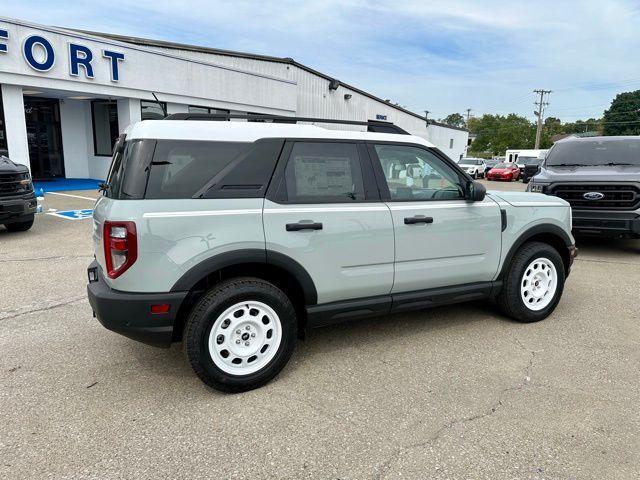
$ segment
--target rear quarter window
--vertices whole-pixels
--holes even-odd
[[[191,198],[204,187],[207,183],[252,144],[237,142],[216,142],[169,140],[158,140],[152,160],[146,189],[145,198],[152,199]]]

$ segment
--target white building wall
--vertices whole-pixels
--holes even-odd
[[[21,86],[1,84],[2,92],[8,149],[10,158],[16,163],[23,164],[30,168],[28,144],[26,133],[26,123],[24,107],[24,100]]]
[[[431,124],[428,128],[427,139],[437,146],[453,160],[457,162],[465,153],[468,136],[468,132]]]
[[[120,133],[123,133],[130,124],[135,123],[141,120],[141,107],[140,100],[136,99],[127,99],[118,99],[117,101],[118,121]]]
[[[66,178],[89,178],[89,164],[88,160],[89,152],[89,148],[93,149],[92,144],[88,144],[87,129],[91,133],[90,124],[86,124],[87,110],[91,110],[89,102],[79,100],[65,99],[60,102],[60,114],[63,151],[65,174]]]
[[[264,74],[283,78],[294,82],[297,86],[295,115],[303,117],[332,118],[364,121],[376,119],[376,115],[385,115],[389,121],[414,134],[430,141],[451,158],[457,161],[464,152],[468,136],[467,131],[430,124],[428,128],[425,121],[418,117],[404,112],[386,103],[378,101],[341,85],[337,90],[329,90],[329,80],[323,77],[293,65],[262,60],[209,53],[153,47],[156,50],[166,52],[179,52],[179,55],[199,61],[209,61],[232,68],[249,70]],[[338,129],[355,129],[353,126],[326,124],[324,127]],[[218,106],[217,102],[210,102],[203,106]],[[451,139],[454,139],[453,148],[449,148]],[[345,99],[345,94],[351,94],[351,99]]]

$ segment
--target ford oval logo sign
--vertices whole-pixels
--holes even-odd
[[[600,200],[604,198],[606,196],[602,193],[598,192],[588,192],[583,194],[583,198],[587,200]]]

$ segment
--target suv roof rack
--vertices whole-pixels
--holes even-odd
[[[197,120],[210,121],[236,119],[245,119],[251,121],[270,121],[273,123],[287,123],[292,124],[300,122],[337,124],[367,126],[367,131],[372,132],[398,134],[409,135],[408,132],[390,122],[374,120],[361,121],[301,117],[264,114],[214,114],[192,113],[177,113],[166,116],[164,120]]]

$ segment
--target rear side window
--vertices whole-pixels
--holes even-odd
[[[158,140],[155,149],[148,179],[145,198],[150,199],[190,198],[203,189],[208,183],[237,157],[250,147],[251,143],[235,142],[214,142],[170,140]]]
[[[144,198],[148,169],[154,150],[155,144],[155,140],[136,140],[125,142],[122,149],[118,144],[114,150],[114,155],[107,182],[109,189],[106,193],[109,197],[116,199],[139,199]]]
[[[106,196],[117,199],[239,198],[259,198],[264,196],[284,143],[284,139],[260,139],[253,143],[162,140],[149,139],[128,141],[116,148],[107,182],[109,186]]]
[[[356,144],[346,143],[314,142],[296,142],[293,146],[285,171],[285,180],[284,184],[287,200],[293,203],[318,203],[362,201],[365,197],[363,176]]]

